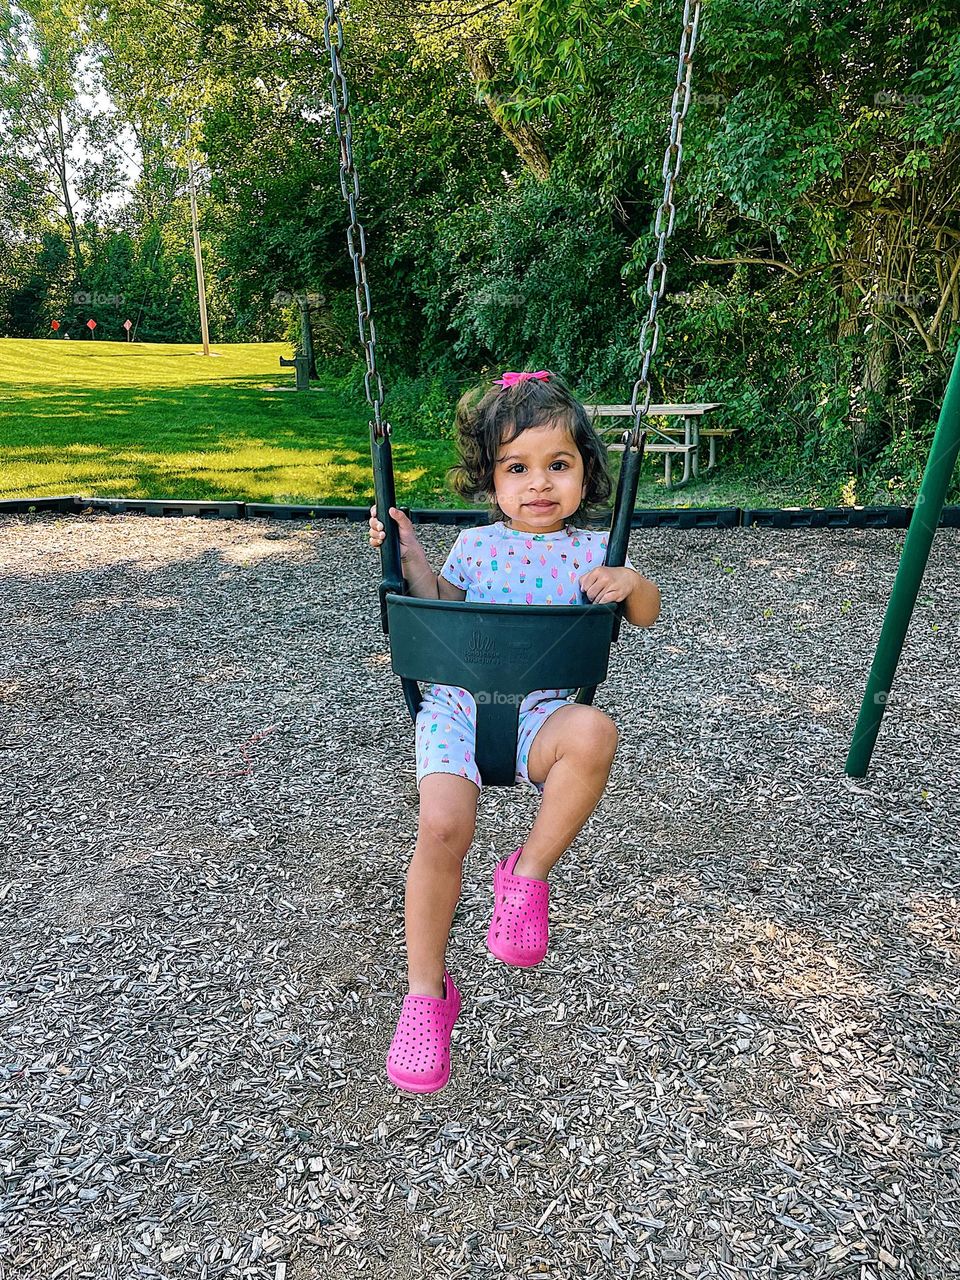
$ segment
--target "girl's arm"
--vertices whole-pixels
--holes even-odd
[[[422,549],[418,547],[419,555],[414,552],[402,558],[402,570],[411,596],[430,599],[440,599],[438,591],[438,575],[433,572]]]
[[[443,600],[460,601],[465,600],[467,594],[465,590],[457,587],[446,580],[441,574],[437,578],[439,599]]]
[[[410,595],[420,598],[432,599],[463,600],[467,592],[454,586],[432,571],[422,546],[416,537],[412,523],[406,515],[397,508],[391,508],[389,513],[398,527],[401,555],[401,567]],[[376,510],[374,505],[370,513],[370,546],[377,549],[385,539],[384,525],[376,518]]]
[[[410,595],[423,598],[458,601],[464,600],[467,592],[449,583],[443,576],[434,574],[424,555],[419,563],[402,560],[403,573],[408,585]]]
[[[635,571],[627,569],[638,580],[624,602],[624,616],[630,624],[639,627],[648,627],[655,623],[661,611],[661,598],[659,589],[654,582]]]
[[[660,593],[655,583],[629,567],[613,567],[601,566],[585,574],[580,580],[581,587],[591,603],[624,603],[624,618],[632,625],[640,627],[649,627],[658,619],[661,603]]]

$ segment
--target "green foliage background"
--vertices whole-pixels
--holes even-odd
[[[656,372],[656,399],[724,401],[723,422],[742,431],[725,459],[755,473],[816,476],[821,493],[847,501],[909,500],[917,487],[960,326],[960,15],[952,1],[865,0],[837,7],[805,0],[706,0],[700,34]],[[429,6],[358,0],[343,9],[355,142],[388,417],[411,440],[449,436],[453,401],[471,382],[507,367],[557,367],[589,400],[626,401],[638,368],[637,351],[676,61],[682,6],[632,0],[509,0],[480,6],[437,0]],[[129,316],[141,341],[179,342],[196,336],[187,172],[195,164],[212,333],[220,341],[267,341],[298,337],[297,293],[309,295],[316,349],[337,385],[362,395],[352,269],[347,258],[321,9],[280,0],[267,12],[250,0],[174,0],[162,10],[144,0],[1,0],[0,14],[0,334],[43,338],[55,317],[75,336],[93,313],[100,337],[121,338]],[[119,146],[133,134],[138,171],[125,190]]]

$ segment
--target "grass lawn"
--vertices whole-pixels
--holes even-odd
[[[367,406],[324,389],[305,394],[267,390],[272,386],[293,386],[293,370],[280,370],[278,356],[293,354],[286,344],[213,344],[218,356],[204,357],[194,345],[12,339],[0,339],[0,499],[76,493],[86,497],[166,498],[322,504],[364,504],[372,501]],[[806,485],[771,484],[724,468],[722,447],[717,478],[707,478],[685,490],[665,491],[659,458],[648,463],[637,506],[764,506],[805,505],[819,501]],[[455,459],[452,443],[438,440],[406,441],[397,433],[393,445],[398,502],[415,507],[464,506],[444,488],[443,475]]]
[[[192,345],[4,339],[0,345],[0,497],[34,497],[61,493],[132,498],[233,499],[250,501],[361,503],[371,491],[366,404],[351,404],[330,393],[269,392],[270,385],[293,385],[293,370],[280,370],[278,356],[293,354],[286,344],[225,344],[212,347],[219,355],[206,358]],[[447,463],[451,448],[443,442],[397,444],[394,453],[398,490],[421,499],[441,493],[432,479]]]

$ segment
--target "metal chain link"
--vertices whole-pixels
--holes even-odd
[[[348,205],[350,221],[347,233],[347,243],[354,270],[359,334],[365,352],[366,368],[364,382],[366,398],[373,411],[372,431],[377,442],[390,433],[389,424],[383,421],[381,410],[384,392],[376,361],[376,330],[372,315],[371,297],[365,262],[366,250],[365,234],[357,215],[357,202],[360,196],[359,181],[353,158],[351,121],[348,88],[340,57],[343,47],[343,31],[336,7],[336,0],[327,0],[327,13],[324,23],[324,38],[331,65],[331,95],[336,133],[339,145],[340,181],[343,200]]]
[[[649,300],[649,311],[642,325],[639,342],[642,364],[640,375],[634,385],[631,398],[631,411],[635,417],[632,431],[625,434],[623,444],[638,448],[643,431],[640,424],[648,413],[651,400],[650,366],[658,347],[660,332],[657,311],[665,290],[667,270],[665,255],[666,242],[673,233],[676,212],[673,200],[673,189],[681,167],[683,125],[689,107],[693,57],[700,17],[701,0],[685,0],[682,33],[677,70],[677,80],[672,99],[670,139],[665,153],[662,171],[665,185],[662,203],[657,211],[654,232],[658,239],[656,259],[648,270],[646,289]],[[668,438],[665,434],[648,424],[646,429]]]

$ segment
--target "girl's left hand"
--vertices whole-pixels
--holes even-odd
[[[639,576],[634,570],[624,567],[615,568],[609,567],[598,567],[580,578],[580,586],[590,602],[598,604],[617,603],[627,599],[635,589]]]

